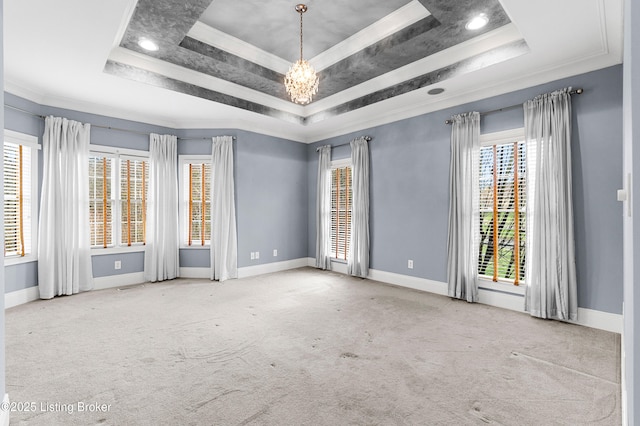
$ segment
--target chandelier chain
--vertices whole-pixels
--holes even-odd
[[[302,61],[303,57],[303,11],[298,12],[300,13],[300,58]]]

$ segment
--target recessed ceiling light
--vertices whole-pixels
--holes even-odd
[[[430,95],[437,95],[442,93],[446,90],[443,88],[434,88],[426,92]]]
[[[144,49],[150,51],[156,51],[160,48],[159,47],[156,43],[151,40],[142,38],[138,41],[138,45]]]
[[[474,17],[469,21],[467,23],[464,27],[468,30],[477,30],[485,26],[489,21],[489,19],[486,14],[482,13]]]

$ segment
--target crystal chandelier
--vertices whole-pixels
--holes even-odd
[[[313,95],[317,94],[319,79],[314,69],[307,61],[303,59],[303,33],[302,14],[307,11],[307,6],[303,4],[299,4],[294,8],[300,15],[300,59],[291,66],[285,77],[284,83],[287,92],[293,102],[300,104],[307,104],[311,102]]]

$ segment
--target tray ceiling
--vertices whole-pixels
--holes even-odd
[[[19,0],[5,0],[5,25],[6,89],[37,101],[66,106],[83,102],[84,110],[133,112],[127,116],[177,127],[239,127],[306,141],[413,115],[486,96],[485,88],[494,94],[618,63],[621,57],[621,0],[567,0],[561,4],[548,0],[533,3],[516,0],[411,0],[330,2],[308,1],[309,10],[304,16],[304,55],[318,71],[321,88],[311,104],[302,107],[287,99],[283,81],[289,66],[299,55],[299,17],[292,4],[283,0],[235,2],[231,0],[114,0],[101,5],[80,0],[70,0],[66,7],[55,7],[45,0],[30,0],[40,6],[31,9]],[[67,53],[68,75],[51,72],[46,78],[34,68],[59,58],[61,71]],[[30,27],[33,33],[49,34],[60,52],[56,56],[27,32]],[[467,30],[464,25],[479,12],[489,16],[489,25],[479,30]],[[142,38],[154,40],[160,47],[155,53],[144,50],[137,43]],[[52,25],[50,14],[77,24],[77,28]],[[99,51],[90,51],[81,38],[101,41]],[[426,93],[433,88],[445,88],[444,93],[432,96]],[[34,10],[27,25],[18,25],[14,19],[24,19]],[[561,20],[563,14],[575,19]]]

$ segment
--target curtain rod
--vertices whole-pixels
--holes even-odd
[[[91,127],[125,132],[137,134],[148,136],[150,132],[143,132],[134,130],[108,126],[104,126],[91,124]],[[6,107],[25,113],[40,119],[45,119],[46,117],[42,115],[33,113],[33,112],[16,107],[11,105],[5,104],[5,108]],[[212,138],[182,138],[178,137],[177,139],[182,140],[209,140]],[[233,136],[233,140],[237,140],[235,136]]]
[[[512,105],[505,107],[480,113],[480,115],[485,115],[512,109],[520,107],[522,107],[522,104],[515,104],[517,105]],[[584,91],[584,89],[580,88],[569,91],[571,92],[568,93],[572,95],[575,94],[582,94]],[[445,119],[445,124],[449,125],[453,123],[453,119],[447,119],[446,121]]]
[[[334,148],[342,146],[348,145],[351,143],[349,142],[347,143],[345,143],[337,145],[332,146],[332,148]],[[370,136],[364,136],[364,139],[368,142],[372,140],[373,138]],[[321,147],[316,148],[316,152],[317,152],[321,149],[320,148]]]
[[[191,138],[184,138],[178,137],[179,140],[205,140],[209,141],[213,138],[211,137]],[[237,139],[236,136],[232,136],[232,139],[235,140]]]

